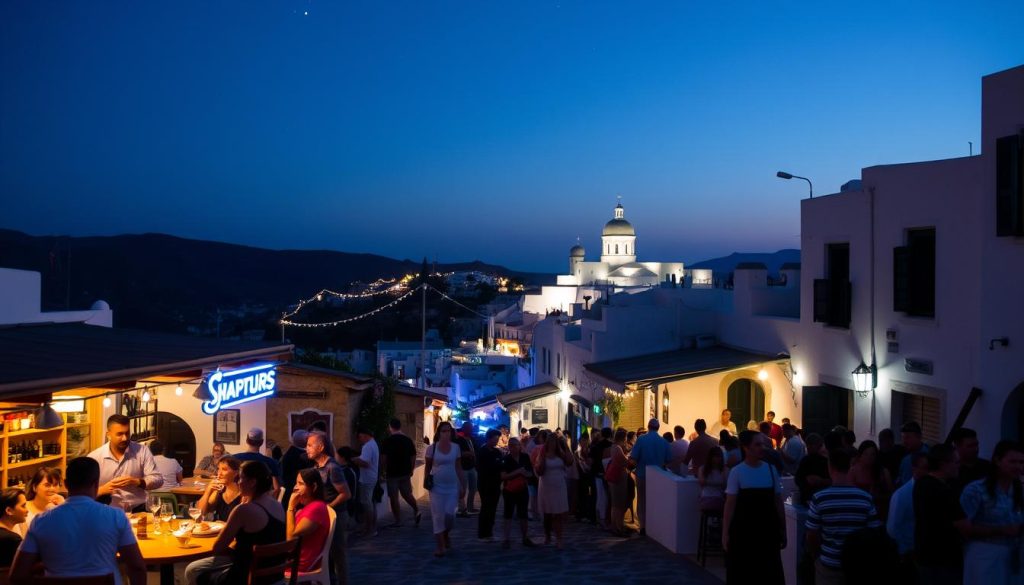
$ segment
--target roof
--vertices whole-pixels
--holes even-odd
[[[613,219],[607,222],[602,232],[602,236],[614,236],[618,235],[625,236],[635,236],[635,231],[630,222],[624,219]]]
[[[422,347],[422,341],[377,341],[377,351],[419,351]],[[428,340],[425,345],[425,350],[437,350],[444,349],[444,345],[442,341],[434,340]]]
[[[447,393],[440,393],[429,389],[422,389],[405,384],[400,383],[395,386],[394,390],[396,393],[413,396],[417,396],[446,401],[448,398]]]
[[[500,393],[494,397],[503,408],[507,408],[511,405],[526,402],[547,396],[551,394],[558,393],[560,389],[552,383],[542,383],[517,390]]]
[[[621,391],[629,384],[658,381],[666,381],[693,378],[764,363],[777,361],[780,357],[753,353],[721,346],[714,346],[709,348],[677,350],[615,360],[585,364],[583,368],[604,379],[608,387]]]
[[[146,377],[212,368],[227,364],[258,360],[272,360],[291,353],[292,344],[238,341],[96,326],[79,323],[0,326],[0,396],[20,396],[50,392],[86,386],[102,386],[135,381]]]
[[[280,373],[296,374],[301,375],[305,373],[328,376],[346,379],[354,384],[352,390],[363,390],[372,387],[373,377],[355,373],[297,362],[290,362],[279,367]]]

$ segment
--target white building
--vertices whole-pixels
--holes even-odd
[[[525,395],[561,398],[556,426],[571,427],[574,417],[606,424],[583,410],[610,392],[627,401],[621,425],[635,428],[652,415],[690,429],[698,416],[712,423],[723,408],[731,408],[738,427],[770,410],[806,429],[820,432],[840,423],[853,428],[861,440],[912,419],[922,424],[928,442],[942,441],[957,424],[976,428],[987,451],[1002,437],[1024,440],[1024,340],[1016,339],[1024,329],[1024,87],[1024,65],[983,78],[982,153],[974,157],[866,168],[846,191],[801,202],[802,268],[790,264],[771,287],[766,269],[756,265],[736,267],[732,291],[691,284],[601,297],[602,287],[553,286],[524,301],[524,311],[546,316],[534,327],[531,368],[534,385]],[[852,372],[862,363],[877,370],[872,389],[856,392]],[[626,235],[615,233],[620,255],[636,251],[624,247]],[[510,405],[513,413],[537,407],[528,401]],[[586,292],[596,295],[584,305]]]
[[[0,324],[63,323],[79,322],[93,325],[112,327],[113,312],[105,301],[97,300],[89,310],[69,311],[55,311],[43,312],[41,308],[41,276],[40,272],[4,268],[0,268],[0,290],[2,294],[0,301]]]
[[[526,295],[523,312],[543,315],[554,311],[569,312],[575,303],[586,307],[615,291],[639,291],[665,284],[672,286],[681,285],[684,280],[684,266],[682,262],[637,262],[636,233],[631,223],[625,219],[623,206],[620,202],[614,209],[614,217],[606,223],[602,231],[600,261],[587,261],[585,249],[578,243],[570,249],[568,274],[558,275],[556,286],[543,286],[540,295]]]

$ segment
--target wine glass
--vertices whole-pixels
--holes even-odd
[[[163,503],[158,496],[150,495],[148,499],[147,506],[148,510],[152,513],[153,517],[157,518],[159,513],[162,508]],[[160,529],[159,522],[154,522],[154,534],[161,534]]]
[[[188,511],[188,515],[192,518],[193,522],[197,522],[199,518],[202,514],[200,509],[198,506],[197,502],[194,502],[189,505]]]
[[[160,510],[160,518],[163,523],[166,523],[167,530],[170,532],[170,523],[174,516],[174,510],[172,504],[168,503],[162,503]]]

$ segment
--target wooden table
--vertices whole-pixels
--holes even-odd
[[[185,478],[181,486],[170,488],[168,491],[180,497],[198,497],[202,496],[208,484],[214,480],[201,478]],[[197,480],[199,483],[197,486]]]
[[[176,538],[168,532],[157,535],[152,534],[153,527],[151,523],[149,527],[150,532],[147,538],[138,540],[139,547],[146,565],[158,565],[160,569],[160,585],[174,585],[174,563],[189,562],[212,555],[213,544],[217,540],[216,536],[202,538],[193,536],[186,547],[180,546]]]

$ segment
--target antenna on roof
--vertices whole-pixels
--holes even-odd
[[[968,140],[969,148],[969,156],[973,156],[973,142],[969,141]]]

